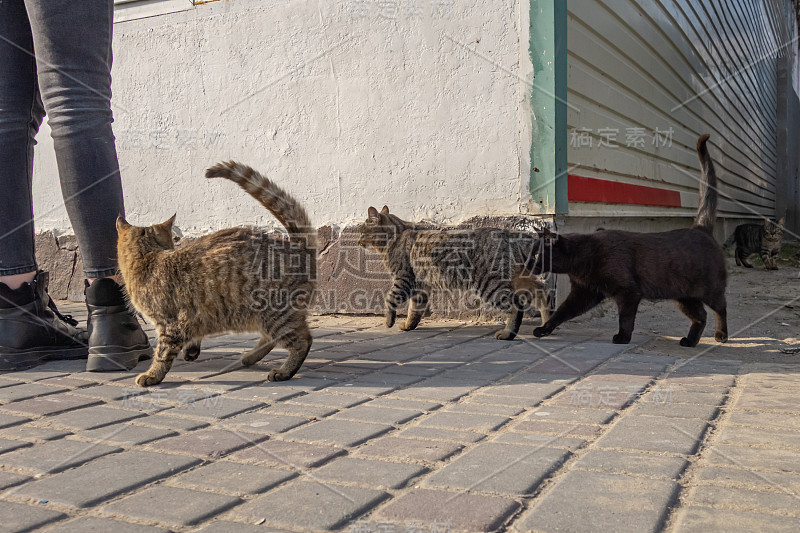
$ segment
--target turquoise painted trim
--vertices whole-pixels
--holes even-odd
[[[567,135],[566,108],[567,87],[566,83],[567,65],[567,9],[565,0],[531,0],[530,6],[529,43],[529,52],[534,74],[531,97],[532,131],[530,186],[532,204],[537,206],[542,214],[566,213],[568,209],[567,194]]]

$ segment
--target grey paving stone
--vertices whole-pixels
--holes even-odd
[[[738,488],[702,485],[691,488],[688,493],[687,500],[690,504],[706,506],[722,507],[754,512],[775,513],[785,515],[789,514],[800,518],[800,512],[798,512],[798,496],[777,490],[782,487],[774,487],[769,491],[758,491]]]
[[[335,409],[342,409],[354,406],[372,399],[370,395],[362,394],[351,395],[349,394],[334,394],[326,391],[321,391],[311,392],[305,395],[292,398],[288,401],[295,404],[306,404],[316,406],[322,406]]]
[[[401,399],[389,397],[380,397],[362,405],[369,406],[384,407],[396,409],[403,409],[425,411],[433,411],[438,409],[443,405],[440,403],[418,399]]]
[[[356,446],[392,430],[392,426],[344,420],[327,419],[312,423],[285,433],[285,439],[298,440],[314,443],[331,444],[345,447]]]
[[[20,413],[26,415],[52,415],[71,410],[89,406],[100,402],[94,399],[77,396],[70,393],[60,393],[44,396],[39,396],[2,405],[1,408],[12,413]]]
[[[97,384],[97,382],[93,380],[81,379],[70,376],[60,376],[56,377],[50,378],[44,380],[38,381],[37,384],[42,385],[48,385],[58,387],[73,389],[79,389],[92,386]]]
[[[622,418],[604,435],[597,441],[596,446],[603,448],[614,448],[660,452],[667,452],[690,455],[696,451],[708,426],[706,422],[701,420],[648,416],[639,416],[627,415]]]
[[[511,494],[530,494],[548,474],[559,468],[570,454],[567,450],[543,447],[523,446],[492,442],[479,444],[454,460],[425,480],[424,485],[431,487],[441,487]]]
[[[503,416],[453,412],[447,411],[439,411],[428,416],[420,421],[419,425],[425,427],[433,427],[460,430],[466,430],[484,433],[495,431],[511,420]]]
[[[91,430],[78,432],[76,436],[80,438],[102,443],[129,446],[144,444],[160,439],[177,435],[177,433],[165,429],[127,424],[117,424]]]
[[[358,448],[355,453],[363,456],[417,461],[429,463],[442,461],[462,450],[464,446],[458,443],[401,438],[388,436],[376,440]]]
[[[35,383],[21,383],[14,386],[0,388],[0,403],[6,404],[6,403],[58,393],[67,391],[68,389],[64,387],[42,385]]]
[[[0,491],[13,486],[18,485],[32,478],[19,474],[4,471],[0,471]]]
[[[32,506],[4,501],[0,501],[0,522],[4,531],[31,531],[43,526],[57,521],[66,518],[66,515],[60,512],[48,509],[43,506]]]
[[[430,527],[437,525],[445,530],[462,530],[486,532],[495,531],[519,508],[519,504],[514,500],[499,497],[421,489],[414,489],[403,494],[385,506],[378,510],[375,517],[383,523],[396,524],[400,526],[411,524],[426,524]]]
[[[102,384],[73,391],[74,394],[84,396],[101,399],[108,401],[119,400],[131,400],[139,396],[146,395],[148,390],[142,388],[109,384]]]
[[[651,402],[658,404],[689,404],[713,406],[721,406],[726,402],[727,395],[726,389],[714,389],[707,391],[700,391],[691,389],[674,387],[662,387],[658,381],[640,400],[643,403]]]
[[[102,511],[139,519],[149,519],[168,524],[180,526],[188,526],[196,524],[221,513],[241,503],[241,499],[233,496],[160,485],[148,488],[142,491],[105,506]],[[169,502],[168,506],[163,504]]]
[[[199,463],[198,459],[184,456],[136,451],[126,451],[121,453],[105,457],[74,469],[47,477],[22,486],[17,490],[17,494],[61,504],[72,507],[90,507],[115,496],[151,482],[174,474]]]
[[[25,425],[14,426],[0,431],[0,438],[8,438],[36,442],[55,440],[70,435],[69,431],[38,427],[30,424],[23,424]]]
[[[133,425],[140,426],[148,426],[178,431],[182,430],[187,431],[201,428],[209,426],[208,422],[175,417],[160,414],[152,415],[134,420]]]
[[[800,431],[800,417],[791,413],[772,413],[760,412],[740,411],[736,410],[731,413],[726,421],[730,424],[743,425],[748,426]]]
[[[5,378],[27,383],[31,383],[37,381],[55,377],[65,376],[69,374],[70,370],[50,369],[55,362],[51,362],[28,370],[9,373],[4,375]],[[64,361],[60,364],[66,363],[78,368],[82,367],[80,361]],[[85,368],[85,361],[83,365]]]
[[[723,509],[690,506],[680,509],[676,521],[676,531],[691,533],[751,533],[755,531],[762,533],[796,533],[798,529],[798,518],[763,514]]]
[[[270,406],[262,411],[285,416],[292,416],[303,417],[309,420],[324,418],[337,412],[339,409],[324,406],[308,405],[294,404],[283,402]]]
[[[331,419],[342,419],[369,422],[395,426],[403,424],[422,415],[424,412],[411,410],[377,407],[366,404],[362,404],[339,412],[331,417]]]
[[[61,439],[38,444],[34,446],[17,450],[0,456],[0,464],[29,470],[39,474],[59,472],[82,464],[112,453],[121,451],[121,448],[100,444]]]
[[[630,532],[657,531],[663,526],[667,509],[677,495],[678,486],[675,482],[594,472],[572,471],[563,476],[553,487],[537,500],[537,505],[521,516],[514,526],[517,531],[531,530],[568,532],[601,531]]]
[[[397,436],[405,438],[413,438],[442,441],[450,441],[462,443],[468,443],[477,442],[485,438],[486,434],[468,431],[459,431],[447,429],[424,427],[417,426],[407,428],[401,431]]]
[[[271,439],[249,448],[233,454],[232,459],[238,461],[244,461],[271,465],[298,470],[308,469],[325,463],[335,457],[344,454],[345,450],[331,446],[325,446]]]
[[[296,476],[296,473],[281,469],[223,461],[207,464],[170,480],[171,482],[192,488],[196,488],[226,493],[238,496],[265,492],[275,486]]]
[[[383,370],[382,374],[400,374],[405,376],[409,376],[417,378],[429,378],[442,373],[448,369],[451,369],[461,365],[463,363],[455,362],[412,361],[394,365]]]
[[[157,441],[149,445],[152,449],[177,452],[203,457],[217,458],[254,445],[268,438],[266,435],[242,432],[234,429],[202,429]]]
[[[351,457],[342,457],[314,471],[314,480],[340,482],[357,484],[379,489],[396,489],[405,486],[409,480],[425,473],[427,469],[421,466],[394,462],[370,460]]]
[[[4,439],[0,439],[0,454],[12,451],[17,449],[26,447],[31,445],[31,443],[24,441]]]
[[[309,418],[304,417],[280,415],[263,411],[254,411],[239,415],[224,421],[223,426],[228,428],[237,427],[241,430],[249,432],[266,434],[271,435],[281,433],[310,422]]]
[[[800,436],[796,431],[767,428],[757,428],[738,426],[728,426],[723,428],[715,442],[721,444],[730,444],[746,446],[757,446],[773,448],[796,450],[800,450]]]
[[[779,450],[728,445],[714,445],[706,456],[706,461],[710,464],[714,465],[733,466],[756,470],[779,470],[789,472],[800,472],[800,460],[796,451]]]
[[[18,416],[16,416],[0,413],[0,429],[18,425],[26,422],[31,420],[29,418]]]
[[[572,466],[576,469],[597,470],[614,474],[621,474],[638,475],[676,480],[688,465],[687,461],[680,456],[660,455],[655,455],[621,452],[609,450],[591,450]]]
[[[58,415],[48,418],[47,423],[57,428],[64,428],[72,430],[89,430],[138,418],[145,415],[138,412],[111,408],[100,405],[83,408]]]
[[[251,521],[265,520],[266,524],[278,526],[317,529],[336,529],[349,523],[388,497],[387,493],[377,490],[303,481],[296,481],[271,491],[233,510],[232,516],[241,519]],[[298,507],[305,510],[301,513],[297,512]]]
[[[598,435],[603,431],[603,426],[588,424],[542,420],[524,420],[514,424],[510,429],[515,432],[524,433],[533,433],[555,435],[561,437],[593,438]]]
[[[559,448],[572,451],[582,448],[586,443],[584,439],[570,437],[538,434],[507,432],[495,436],[489,441],[501,443],[553,448]]]
[[[478,414],[495,415],[510,418],[522,413],[524,409],[520,407],[499,405],[484,404],[471,402],[469,398],[461,403],[450,405],[445,409],[446,412]]]
[[[800,492],[800,474],[792,472],[760,471],[748,469],[709,466],[698,469],[694,479],[699,483],[705,483],[767,491],[777,489],[784,489],[796,494]]]
[[[253,402],[231,398],[226,395],[221,395],[206,398],[190,403],[178,406],[163,412],[164,415],[201,419],[210,421],[228,418],[245,412],[261,408],[266,405],[262,402]]]
[[[48,533],[104,533],[108,532],[119,533],[169,533],[166,529],[104,518],[86,516],[60,524],[53,528],[48,530]]]
[[[638,401],[630,413],[636,415],[659,416],[675,418],[692,418],[704,420],[711,420],[715,418],[719,412],[719,407],[708,405],[680,404],[676,403],[670,404]]]
[[[291,533],[287,530],[281,530],[262,525],[256,525],[227,521],[215,521],[199,530],[195,533]]]
[[[527,416],[527,420],[543,420],[592,424],[606,424],[616,416],[616,412],[612,410],[592,409],[572,409],[559,406],[546,405],[538,408]]]
[[[399,391],[392,393],[392,398],[415,399],[420,399],[442,403],[444,402],[455,401],[464,396],[479,388],[479,385],[471,384],[460,381],[443,379],[436,377],[419,382],[412,385]]]
[[[517,398],[524,401],[520,403],[525,406],[534,406],[564,389],[568,385],[571,380],[563,379],[558,379],[554,376],[553,381],[545,383],[521,381],[519,380],[505,384],[497,385],[481,391],[481,395],[493,396],[497,396],[505,398]]]

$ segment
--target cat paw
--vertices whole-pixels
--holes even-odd
[[[723,343],[727,341],[728,337],[727,333],[720,332],[716,332],[715,335],[715,340],[718,342]]]
[[[399,325],[399,329],[403,331],[409,331],[414,330],[417,326],[417,324],[409,324],[408,322],[404,322]]]
[[[612,343],[617,344],[629,344],[630,342],[631,337],[629,336],[622,335],[618,334],[615,334],[612,339]]]
[[[396,318],[396,314],[393,312],[387,312],[385,316],[385,325],[387,328],[391,328],[394,326]]]
[[[552,332],[547,330],[547,328],[543,327],[538,327],[533,330],[533,335],[538,338],[540,338],[548,335]]]
[[[693,347],[697,345],[699,341],[699,340],[693,343],[686,337],[685,337],[681,339],[679,344],[684,347]]]
[[[199,356],[201,349],[200,345],[192,345],[188,346],[184,346],[183,355],[184,360],[189,361],[195,361]]]
[[[141,387],[147,387],[151,386],[156,385],[162,381],[162,380],[155,377],[147,373],[142,373],[137,376],[136,380],[136,384]]]
[[[516,333],[504,329],[499,331],[494,334],[495,339],[500,340],[512,340],[516,337]]]
[[[272,370],[268,373],[267,380],[271,382],[278,381],[284,381],[289,380],[292,376],[286,372],[278,370]]]

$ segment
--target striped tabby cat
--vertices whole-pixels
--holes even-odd
[[[181,351],[187,361],[196,359],[200,351],[200,341],[205,336],[229,331],[261,333],[261,339],[254,348],[242,356],[243,365],[252,365],[269,353],[276,344],[288,349],[289,356],[280,368],[271,370],[267,376],[268,381],[287,380],[295,374],[304,361],[312,342],[306,318],[316,273],[316,237],[307,214],[294,198],[252,168],[233,162],[219,164],[207,170],[206,178],[222,177],[234,181],[266,207],[288,229],[290,240],[277,238],[260,231],[242,228],[226,229],[198,239],[178,249],[174,249],[171,234],[174,216],[164,223],[144,228],[132,226],[121,217],[117,219],[119,264],[132,305],[155,324],[158,335],[156,354],[149,369],[137,377],[136,382],[142,388],[160,383],[168,372],[176,355]]]
[[[780,253],[785,216],[775,222],[767,220],[762,224],[744,224],[737,226],[733,234],[722,246],[727,250],[731,245],[736,244],[735,256],[736,264],[747,268],[752,268],[751,264],[746,261],[751,254],[759,253],[766,269],[777,270],[777,260]]]
[[[394,326],[397,308],[410,298],[408,317],[400,327],[403,331],[416,329],[428,306],[430,290],[473,290],[482,301],[508,314],[505,328],[494,335],[499,340],[512,340],[518,333],[525,309],[533,302],[540,311],[543,323],[550,317],[542,282],[530,272],[537,245],[536,237],[527,233],[485,228],[469,230],[432,230],[418,229],[414,224],[389,213],[388,207],[384,206],[380,214],[373,206],[368,209],[368,217],[362,227],[358,245],[376,250],[382,257],[384,264],[393,276],[393,285],[385,300],[385,323],[388,328]]]

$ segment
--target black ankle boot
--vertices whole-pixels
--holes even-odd
[[[87,284],[85,292],[87,308],[89,312],[88,324],[89,336],[89,353],[86,371],[124,371],[133,369],[140,360],[151,358],[153,352],[147,337],[135,316],[129,311],[121,287],[111,278],[102,278],[94,281],[91,285]]]
[[[19,370],[33,367],[48,359],[79,359],[88,357],[87,331],[75,327],[78,323],[70,316],[61,315],[47,293],[49,277],[47,273],[39,271],[32,283],[24,283],[19,289],[11,290],[6,284],[0,283],[0,371]]]

